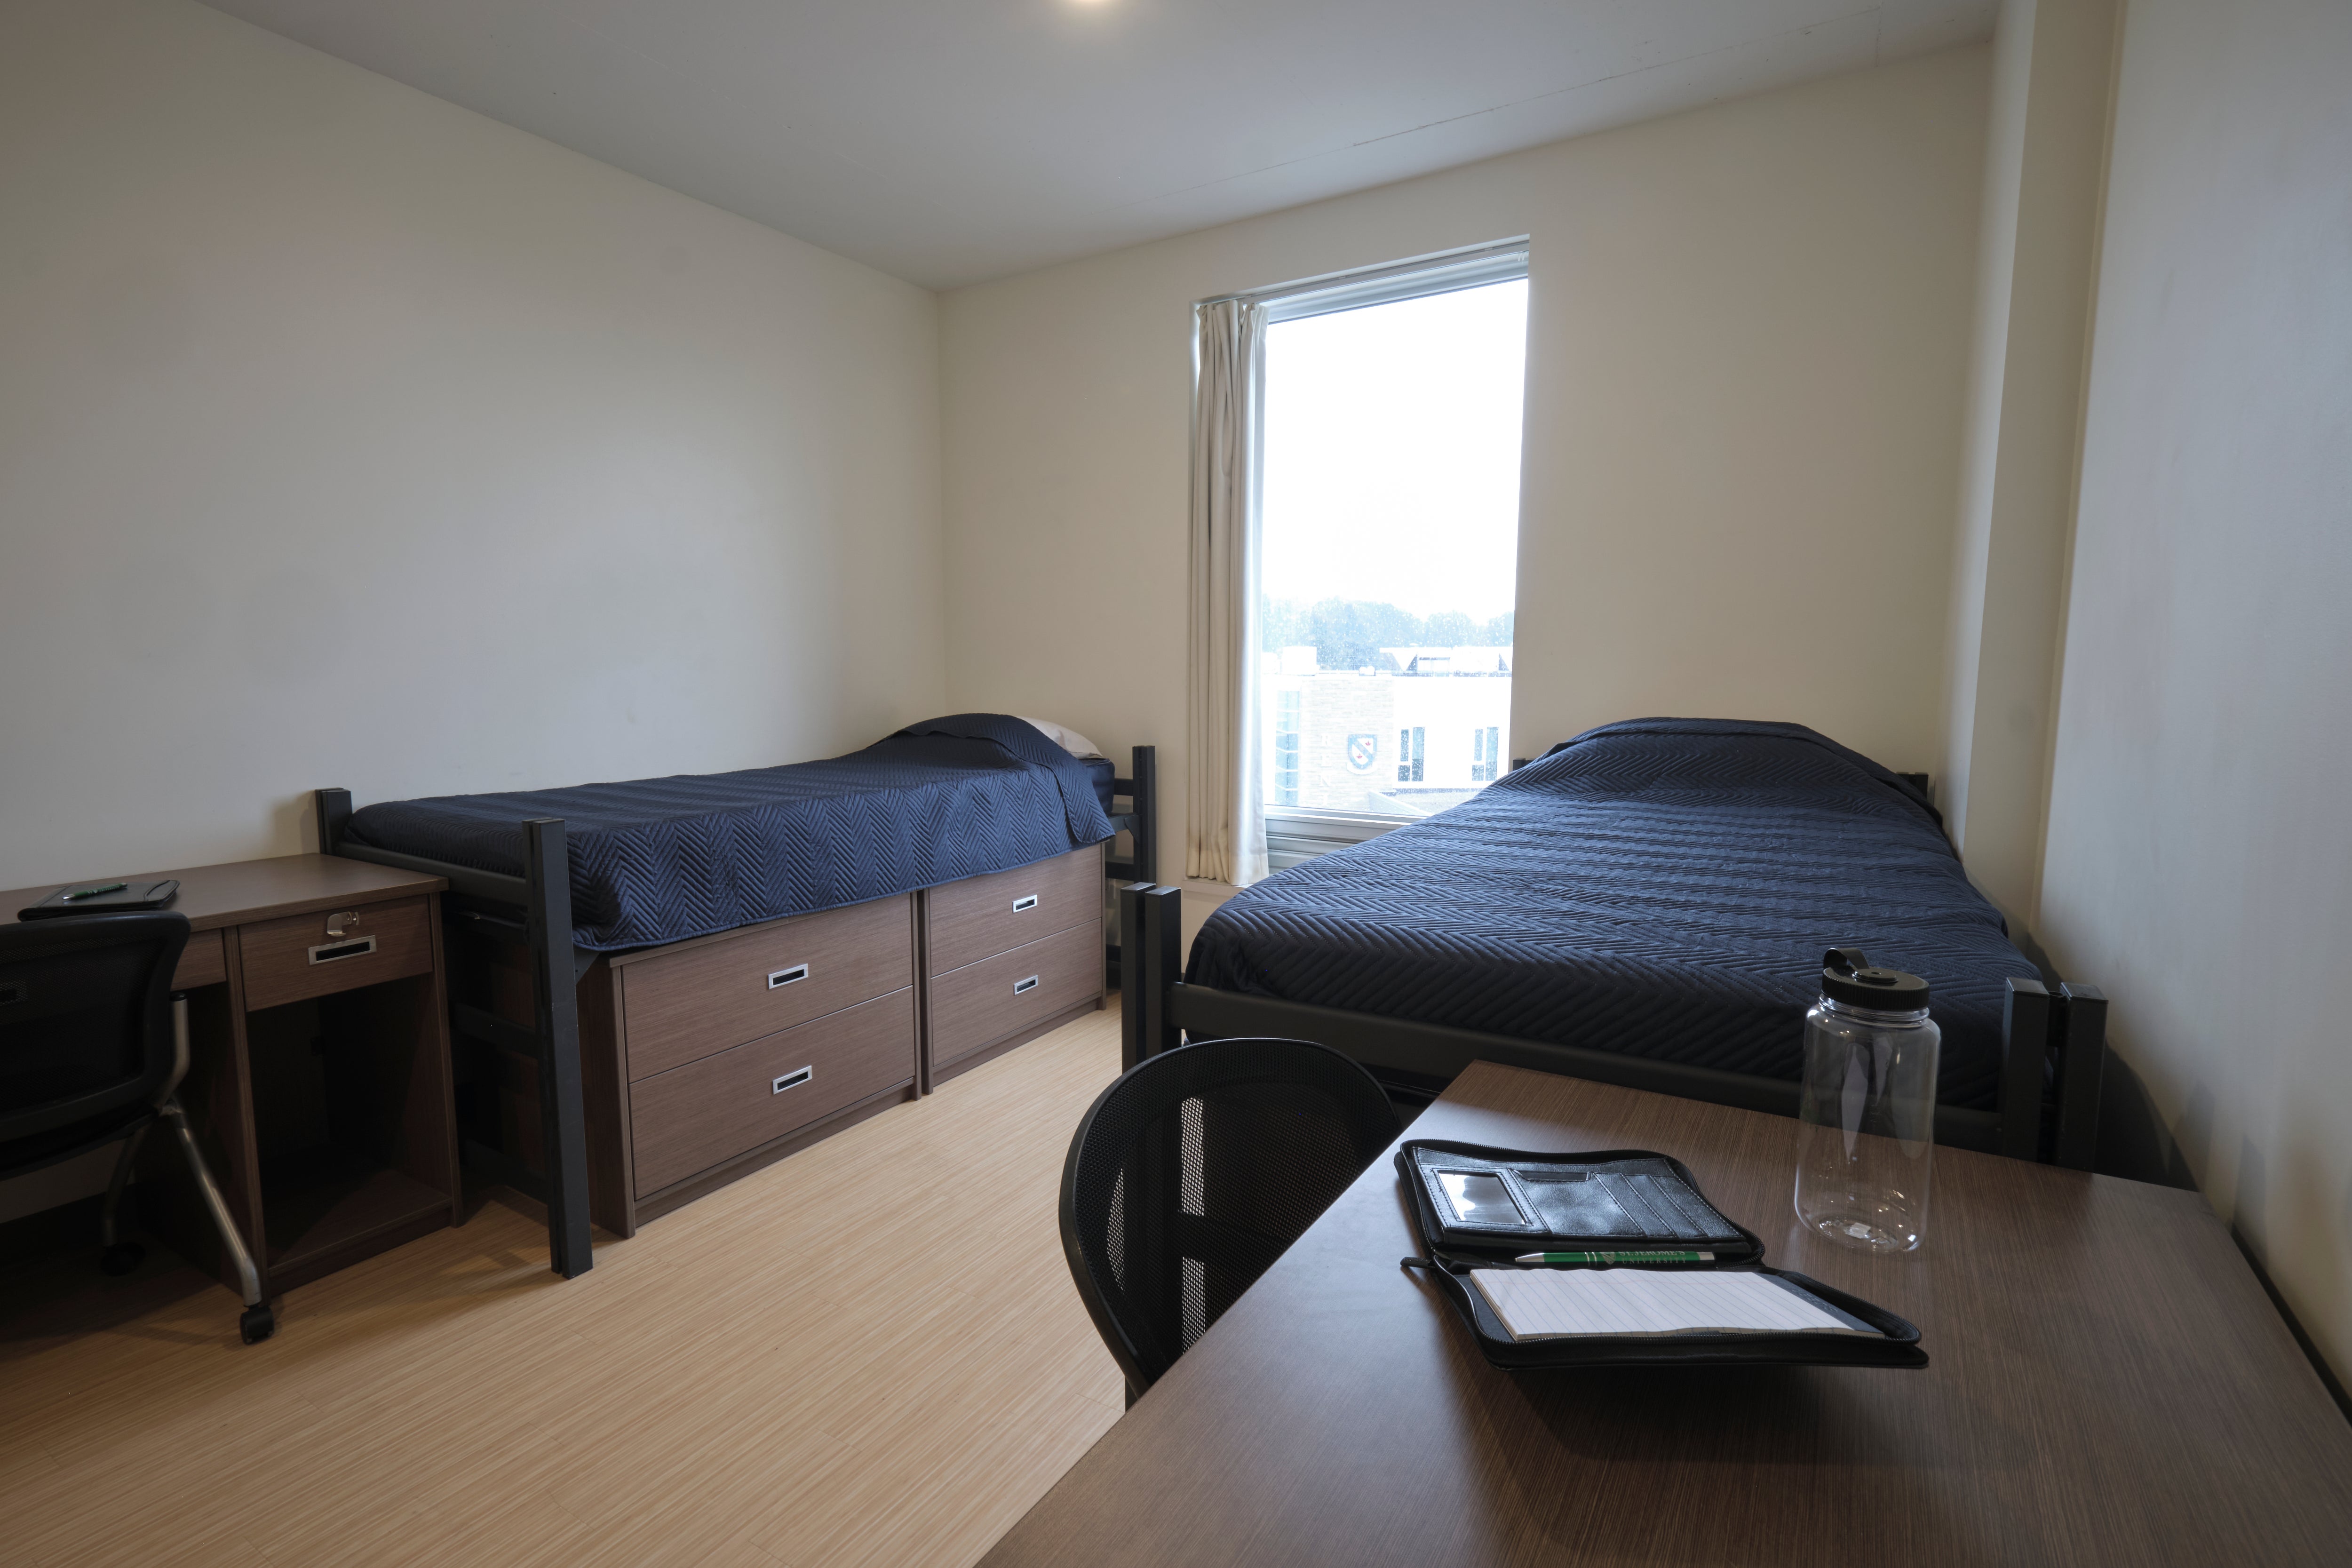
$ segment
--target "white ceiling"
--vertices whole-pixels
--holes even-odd
[[[1618,124],[1989,36],[1995,0],[209,0],[217,9],[914,282],[940,289],[1255,215]]]

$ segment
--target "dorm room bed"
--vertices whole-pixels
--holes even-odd
[[[354,812],[347,789],[315,792],[322,851],[445,876],[444,916],[466,1164],[548,1204],[551,1266],[567,1279],[591,1267],[590,1220],[619,1233],[1096,1006],[1119,958],[1101,934],[1105,886],[1156,875],[1157,799],[1154,748],[1135,747],[1129,776],[1071,755],[1024,720],[970,713],[916,724],[845,757],[743,772],[371,805]],[[1109,857],[1120,832],[1133,851]]]
[[[1969,883],[1925,794],[1911,782],[1800,725],[1649,719],[1605,726],[1564,743],[1450,811],[1287,870],[1232,898],[1204,921],[1179,981],[1174,889],[1122,889],[1123,942],[1143,956],[1128,995],[1129,1055],[1150,1055],[1184,1037],[1291,1035],[1343,1048],[1402,1093],[1432,1092],[1479,1058],[1785,1114],[1797,1110],[1803,1015],[1815,997],[1823,951],[1847,945],[1930,980],[1943,1040],[1937,1133],[1941,1142],[2088,1167],[2103,1049],[2105,998],[2086,985],[2048,992],[1993,909]]]

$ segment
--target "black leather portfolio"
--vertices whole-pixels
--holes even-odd
[[[1557,1155],[1412,1139],[1395,1158],[1424,1256],[1403,1261],[1430,1273],[1493,1365],[1515,1370],[1613,1365],[1797,1363],[1911,1368],[1928,1364],[1915,1324],[1804,1275],[1767,1267],[1760,1238],[1712,1206],[1681,1161],[1646,1150]]]
[[[168,907],[176,898],[179,885],[176,879],[140,879],[79,884],[58,889],[37,903],[17,910],[19,920],[27,921],[79,915],[157,910]]]

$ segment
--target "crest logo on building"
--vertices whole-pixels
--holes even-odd
[[[1378,749],[1378,736],[1374,733],[1353,733],[1347,737],[1347,759],[1350,768],[1358,773],[1370,772],[1376,763]]]

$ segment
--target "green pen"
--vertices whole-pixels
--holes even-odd
[[[1692,1263],[1715,1261],[1715,1254],[1710,1251],[1580,1251],[1576,1252],[1542,1252],[1519,1256],[1513,1260],[1519,1264],[1554,1264],[1584,1265],[1626,1263]]]
[[[70,902],[127,889],[128,882],[117,882],[112,884],[89,887],[71,890],[65,894],[63,901]]]

